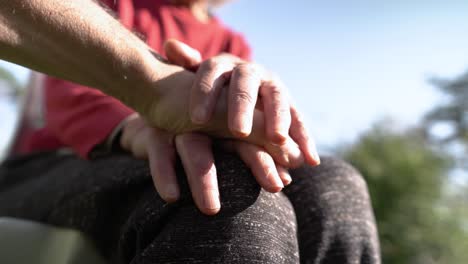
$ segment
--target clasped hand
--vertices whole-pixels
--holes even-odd
[[[256,64],[246,62],[232,55],[223,54],[203,62],[199,52],[180,42],[170,39],[165,46],[166,55],[171,63],[197,72],[195,74],[172,67],[167,76],[159,81],[157,88],[161,98],[151,107],[146,120],[137,114],[129,118],[123,129],[120,145],[132,153],[136,158],[148,158],[154,184],[161,197],[168,202],[174,202],[179,198],[180,192],[174,168],[177,153],[181,159],[195,203],[202,212],[210,215],[215,214],[221,209],[216,172],[211,146],[212,142],[211,136],[222,138],[221,144],[223,148],[237,153],[250,169],[261,187],[270,192],[278,192],[292,181],[287,169],[300,166],[304,161],[313,166],[320,163],[313,141],[309,137],[299,113],[291,102],[281,81]]]

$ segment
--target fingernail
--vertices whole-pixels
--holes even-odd
[[[209,210],[212,211],[217,211],[221,208],[219,194],[217,191],[213,190],[208,190],[210,191],[206,191],[204,195],[204,207]]]
[[[275,177],[274,179],[275,183],[274,185],[277,187],[282,188],[284,188],[284,185],[282,181],[279,177]]]
[[[235,128],[234,130],[236,134],[236,136],[241,137],[246,137],[250,135],[251,131],[251,129],[252,119],[247,117],[248,116],[243,116],[239,119],[241,120]]]
[[[309,147],[312,157],[316,163],[316,165],[319,165],[320,163],[320,157],[316,149],[316,148],[315,144],[311,143],[309,143]]]
[[[200,106],[199,106],[197,107],[196,107],[192,116],[192,122],[199,124],[201,124],[205,123],[206,119],[206,110],[204,107]]]
[[[291,162],[290,161],[290,155],[288,154],[291,154],[285,151],[282,151],[281,154],[282,160],[283,158],[284,166],[289,166]]]
[[[245,131],[237,130],[235,130],[231,133],[237,138],[245,138],[249,136],[249,133]]]
[[[179,196],[179,193],[178,186],[177,186],[174,184],[168,184],[166,188],[166,192],[167,198],[173,200],[177,200]]]
[[[284,184],[285,186],[289,185],[292,181],[292,179],[289,173],[287,172],[286,172],[283,174],[284,182],[285,180]]]
[[[278,173],[271,171],[268,173],[268,177],[272,179],[273,181],[273,188],[277,191],[279,191],[284,188],[284,185],[282,180]]]
[[[286,142],[287,139],[289,135],[289,131],[287,129],[283,131],[280,131],[279,135],[278,136],[281,141],[279,142],[280,144]]]
[[[281,180],[282,179],[278,179],[275,185],[280,188],[283,189],[285,186]]]
[[[245,125],[241,125],[235,129],[236,136],[239,137],[243,138],[248,136],[250,134],[249,131]]]
[[[273,139],[274,144],[284,144],[286,142],[287,138],[287,133],[286,133],[282,131],[278,131],[278,132],[274,134]]]
[[[201,61],[201,54],[196,50],[187,45],[181,45],[182,48],[185,53],[186,54],[190,56],[188,57],[195,59],[197,61]]]

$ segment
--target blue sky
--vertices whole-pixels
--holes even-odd
[[[288,1],[270,0],[237,0],[217,10],[218,15],[229,25],[246,36],[254,51],[254,59],[280,75],[289,88],[293,98],[305,115],[312,133],[322,149],[343,142],[349,142],[380,118],[391,117],[405,125],[412,125],[429,109],[440,100],[440,94],[426,82],[430,76],[455,77],[468,68],[468,1],[456,0],[437,1],[425,0],[390,1],[372,0],[292,0]],[[10,130],[14,111],[0,102],[0,133]],[[25,81],[27,73],[23,68],[13,68],[14,73]],[[0,138],[0,147],[6,141],[3,133]]]
[[[369,0],[285,1],[255,1],[239,0],[221,10],[220,14],[226,22],[245,34],[252,44],[256,59],[280,74],[300,107],[307,115],[310,126],[318,142],[326,146],[352,139],[376,120],[385,116],[390,116],[406,125],[413,123],[439,100],[439,94],[426,81],[431,76],[455,77],[468,67],[468,1],[432,1],[428,0],[390,1]]]

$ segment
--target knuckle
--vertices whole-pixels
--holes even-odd
[[[274,76],[275,75],[268,75],[268,73],[263,83],[263,84],[267,93],[273,93],[275,92],[281,94],[281,96],[288,98],[289,96],[288,90],[285,84],[279,78]]]
[[[197,92],[203,95],[205,95],[209,94],[212,89],[212,83],[206,78],[201,78],[199,83],[197,87],[198,87]]]
[[[267,179],[273,179],[275,177],[276,173],[275,174],[275,169],[271,168],[273,167],[269,167],[265,169],[265,175]]]
[[[270,97],[274,98],[278,98],[282,100],[287,100],[287,98],[289,98],[288,90],[282,85],[276,82],[270,81],[266,81],[268,82],[264,82],[265,88],[266,88],[264,92],[268,94],[269,94]]]
[[[301,114],[299,117],[298,115],[297,121],[299,125],[300,130],[302,131],[306,131],[305,125],[305,121],[303,116]]]
[[[197,154],[199,155],[195,155],[191,156],[192,161],[191,162],[192,166],[194,166],[199,174],[204,174],[209,172],[211,168],[211,160],[204,155]]]
[[[187,136],[184,134],[180,134],[175,137],[175,142],[177,149],[181,150],[185,148],[187,144]]]
[[[301,127],[303,123],[304,125],[304,118],[302,114],[301,114],[296,110],[294,110],[293,113],[295,117],[295,118],[300,125],[301,123]]]
[[[297,141],[301,143],[308,142],[313,139],[311,138],[310,138],[305,128],[303,127],[299,127],[296,132],[295,135],[295,139],[296,137]]]
[[[268,89],[269,98],[271,98],[272,103],[276,104],[280,104],[284,101],[283,96],[281,89],[278,89],[273,87],[270,89]]]
[[[233,55],[234,54],[223,52],[225,53],[222,53],[218,56],[216,57],[223,61],[227,63],[229,63],[235,65],[243,64],[248,63],[248,62],[242,59],[237,56]]]
[[[290,119],[290,113],[288,108],[286,107],[279,107],[275,109],[272,112],[273,116],[279,118],[286,118]]]
[[[253,75],[257,73],[256,67],[254,67],[254,65],[250,63],[243,63],[238,66],[239,72],[246,74],[251,74]]]
[[[246,91],[237,91],[234,96],[234,98],[233,98],[235,103],[253,103],[254,100],[252,94]]]
[[[217,59],[213,58],[211,58],[201,64],[203,65],[201,66],[202,70],[206,71],[210,71],[214,70],[218,66],[218,62]]]
[[[276,96],[284,98],[287,92],[285,88],[277,83],[273,82],[269,82],[269,92]]]
[[[267,170],[268,168],[269,162],[271,158],[270,158],[269,154],[263,151],[258,151],[256,155],[257,156],[257,160],[262,167],[266,167]]]
[[[260,78],[260,70],[254,64],[250,63],[245,63],[238,65],[235,69],[238,75],[244,76],[252,78]]]
[[[195,179],[193,180],[198,181],[198,182],[201,187],[206,190],[213,189],[217,189],[216,172],[212,165],[211,165],[203,167],[199,167],[197,168],[195,174],[196,172]]]
[[[198,148],[205,148],[209,149],[211,146],[211,141],[209,137],[205,135],[196,133],[187,133],[186,136],[186,140],[191,143],[189,144],[195,146]],[[194,150],[196,150],[195,147]]]

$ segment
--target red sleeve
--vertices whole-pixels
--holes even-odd
[[[250,61],[252,58],[251,49],[244,36],[238,33],[231,32],[231,37],[230,44],[228,47],[228,52],[232,54],[245,60]]]
[[[131,0],[100,0],[101,5],[103,5],[111,10],[117,15],[120,22],[129,29],[133,29],[133,22],[134,12],[133,1]]]
[[[66,145],[73,148],[80,156],[86,158],[93,147],[105,141],[115,127],[129,115],[135,112],[113,97],[108,96],[97,90],[51,77],[47,77],[45,82],[46,98],[46,123],[47,129],[53,133]]]

